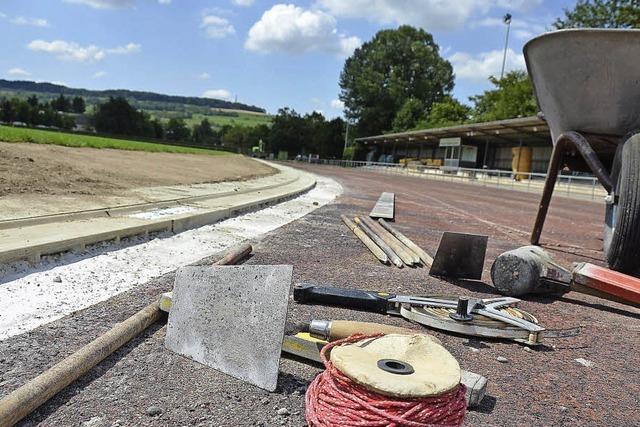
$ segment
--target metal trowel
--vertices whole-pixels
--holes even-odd
[[[429,275],[436,276],[480,280],[482,275],[483,270],[488,238],[487,236],[464,233],[448,232],[444,232],[441,238],[436,254],[430,267]]]

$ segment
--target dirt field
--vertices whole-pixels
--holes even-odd
[[[8,143],[0,142],[0,196],[15,195],[112,195],[128,189],[167,185],[217,182],[227,180],[245,179],[272,174],[274,169],[245,157],[237,155],[214,156],[190,154],[156,153],[107,149],[79,148],[23,143]]]
[[[539,195],[327,167],[299,165],[310,171],[330,177],[342,183],[345,193],[333,203],[272,232],[255,245],[249,264],[293,264],[295,282],[307,282],[416,295],[460,295],[490,297],[497,295],[490,285],[489,268],[498,253],[526,244],[538,202]],[[597,426],[640,425],[640,369],[638,365],[640,311],[623,305],[572,292],[560,297],[526,297],[520,307],[534,314],[546,328],[583,327],[580,336],[546,341],[532,351],[514,342],[472,338],[432,331],[465,369],[485,375],[489,380],[487,395],[480,407],[467,413],[465,426]],[[81,425],[84,421],[95,426],[133,425],[166,426],[192,425],[209,426],[304,426],[304,391],[321,368],[287,357],[281,361],[278,390],[268,393],[169,352],[164,348],[165,324],[160,322],[110,357],[27,418],[21,425]],[[368,213],[382,190],[396,193],[396,226],[427,250],[434,251],[442,230],[489,234],[489,243],[483,281],[445,281],[428,275],[424,268],[396,268],[379,264],[340,221],[340,214],[350,215]],[[159,292],[172,287],[173,273],[97,305],[24,334],[0,342],[0,395],[6,394],[152,301]],[[603,204],[557,198],[553,200],[541,242],[557,259],[568,265],[575,260],[602,263],[601,240]],[[336,308],[289,304],[288,322],[316,319],[343,319],[380,322],[427,331],[400,318]],[[594,364],[586,367],[575,360],[584,358]],[[278,415],[278,408],[288,408],[289,415]],[[160,408],[160,415],[149,411],[152,406]],[[506,364],[496,360],[499,356],[507,358]]]

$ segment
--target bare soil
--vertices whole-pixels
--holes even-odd
[[[273,174],[275,169],[246,157],[237,155],[225,155],[215,156],[192,154],[157,153],[108,149],[80,148],[24,143],[8,143],[0,142],[0,196],[21,194],[54,195],[115,195],[124,190],[143,187],[184,184],[206,183],[253,178]]]

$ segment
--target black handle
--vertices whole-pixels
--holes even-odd
[[[387,314],[388,300],[396,295],[386,293],[360,290],[317,286],[312,284],[302,283],[294,285],[294,299],[297,303],[331,305],[346,307],[364,311]]]

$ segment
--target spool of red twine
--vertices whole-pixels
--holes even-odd
[[[309,427],[333,427],[348,426],[371,427],[377,426],[395,427],[460,426],[466,412],[465,387],[461,384],[450,392],[437,396],[412,399],[404,399],[394,398],[370,391],[353,381],[337,369],[325,355],[333,347],[357,342],[365,339],[378,337],[382,335],[362,335],[356,334],[344,339],[329,343],[321,349],[321,359],[326,369],[314,379],[307,390],[305,398],[306,402],[305,417]]]

